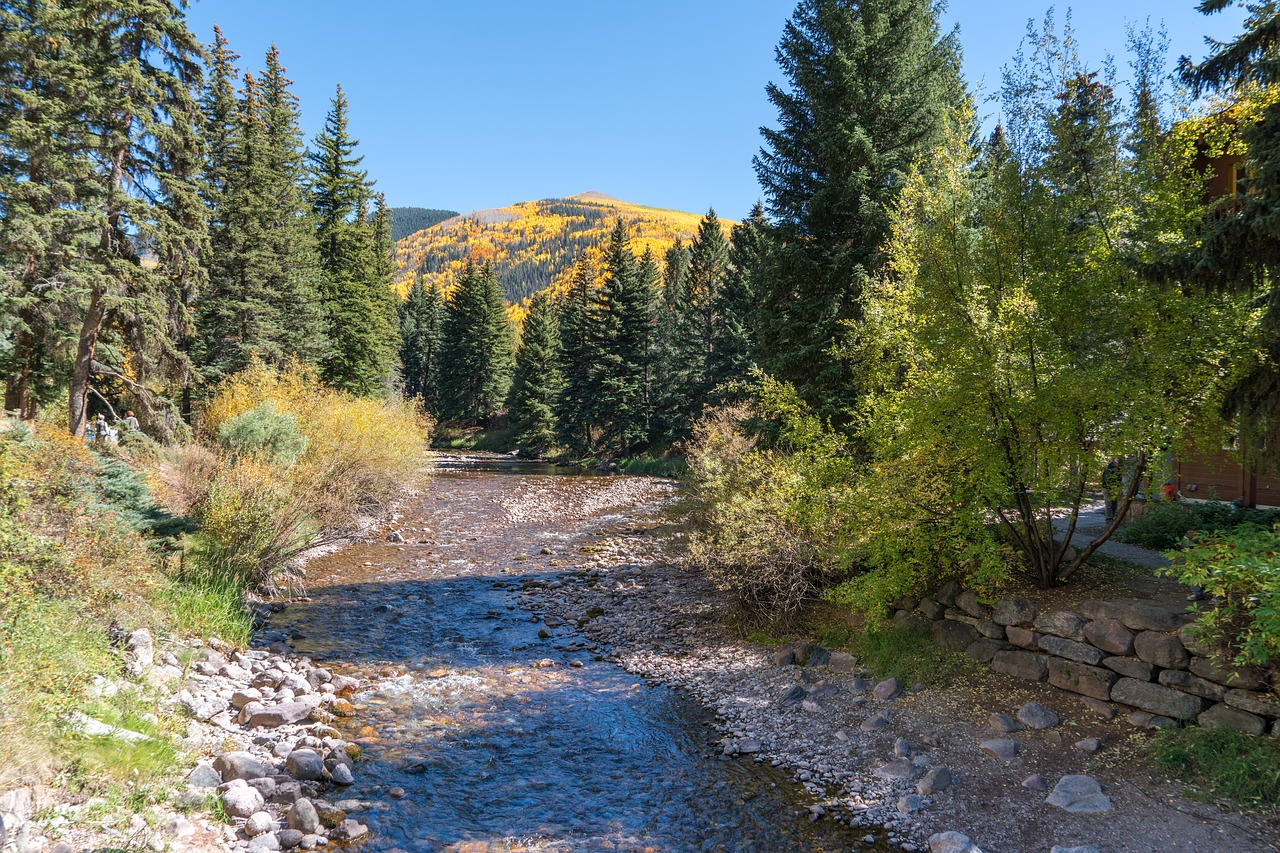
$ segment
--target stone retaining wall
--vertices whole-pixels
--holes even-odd
[[[1237,668],[1211,653],[1188,627],[1194,616],[1149,603],[1085,601],[1073,611],[1040,612],[1030,601],[1020,598],[1000,600],[992,608],[980,602],[976,593],[951,582],[924,599],[901,599],[894,620],[898,625],[923,627],[931,632],[937,642],[989,664],[998,672],[1052,685],[1099,702],[1112,702],[1131,707],[1130,721],[1143,726],[1173,725],[1178,721],[1195,721],[1204,726],[1221,726],[1248,733],[1280,737],[1280,700],[1265,672]]]

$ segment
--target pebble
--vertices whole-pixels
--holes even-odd
[[[1047,729],[1059,725],[1060,721],[1057,715],[1039,703],[1029,701],[1018,710],[1017,717],[1019,722],[1031,729],[1038,730]]]
[[[1021,786],[1029,790],[1047,792],[1049,789],[1047,782],[1041,774],[1033,774],[1022,781]]]
[[[1074,748],[1088,753],[1096,753],[1101,747],[1101,740],[1096,737],[1091,737],[1080,740],[1074,743]]]
[[[1019,749],[1019,743],[1010,739],[990,739],[980,743],[979,748],[985,753],[995,758],[1003,760],[1008,760],[1016,757]]]
[[[992,730],[1001,733],[1013,733],[1019,729],[1017,721],[1009,715],[1001,713],[992,713],[989,718],[989,725]]]
[[[874,698],[880,701],[887,701],[896,697],[902,692],[903,687],[897,678],[889,678],[877,684],[872,692]]]

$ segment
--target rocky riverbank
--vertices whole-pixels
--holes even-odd
[[[331,722],[353,712],[348,697],[361,683],[358,679],[312,665],[308,660],[273,651],[231,648],[217,639],[165,643],[157,650],[149,631],[140,628],[130,635],[125,653],[126,671],[119,679],[97,678],[92,691],[107,699],[122,692],[157,692],[160,714],[185,721],[184,753],[200,757],[174,792],[174,802],[126,814],[103,812],[104,801],[65,802],[65,790],[25,789],[0,797],[9,850],[19,853],[69,853],[97,849],[129,849],[207,853],[211,851],[310,849],[363,836],[368,828],[346,814],[361,809],[361,802],[343,800],[343,790],[354,782],[361,746],[343,739]],[[146,735],[79,715],[73,723],[87,735],[123,742],[146,740]],[[227,817],[225,822],[210,816],[219,812]]]
[[[605,538],[556,552],[553,564],[574,566],[547,578],[525,580],[524,604],[543,618],[547,643],[564,646],[579,631],[601,647],[601,654],[636,674],[687,690],[717,714],[724,760],[768,762],[788,769],[812,797],[811,819],[845,821],[867,830],[866,841],[885,840],[904,850],[1048,853],[1052,850],[1149,851],[1257,851],[1278,849],[1274,825],[1184,798],[1178,786],[1154,775],[1139,756],[1146,733],[1138,733],[1105,705],[976,669],[959,683],[929,687],[876,681],[851,656],[809,645],[772,649],[733,639],[723,627],[720,595],[670,553],[671,538],[656,530],[626,525]]]

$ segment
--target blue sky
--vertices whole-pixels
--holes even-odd
[[[629,4],[608,0],[492,0],[482,3],[457,0],[196,0],[189,13],[191,28],[207,43],[219,23],[247,69],[258,69],[271,41],[278,44],[304,110],[304,129],[310,137],[320,127],[335,85],[341,82],[351,102],[351,125],[370,173],[391,204],[469,210],[596,189],[638,203],[701,212],[713,205],[723,218],[740,219],[760,195],[750,161],[759,146],[758,128],[776,117],[763,92],[766,81],[782,81],[773,52],[794,0],[648,0]],[[1227,39],[1240,30],[1240,12],[1205,17],[1194,11],[1195,0],[1078,0],[1070,5],[1083,53],[1092,63],[1124,51],[1126,22],[1164,22],[1171,39],[1171,54],[1203,56],[1205,34]],[[967,79],[994,91],[1031,18],[1041,18],[1049,5],[1011,0],[952,0],[943,23],[960,25]],[[1069,6],[1059,2],[1059,20]]]

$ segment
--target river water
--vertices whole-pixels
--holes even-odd
[[[374,542],[345,549],[309,564],[308,601],[293,603],[272,622],[272,635],[286,637],[294,650],[338,671],[380,677],[376,687],[356,698],[357,713],[345,733],[365,745],[356,784],[341,796],[364,802],[353,815],[371,827],[362,850],[469,853],[484,851],[867,851],[862,832],[824,820],[811,823],[800,791],[782,771],[744,757],[723,761],[710,717],[691,697],[660,685],[651,685],[612,664],[571,625],[546,625],[519,606],[525,580],[554,583],[602,531],[656,528],[675,496],[672,485],[653,479],[566,474],[562,469],[495,456],[442,457],[430,486],[400,521],[405,544]]]

